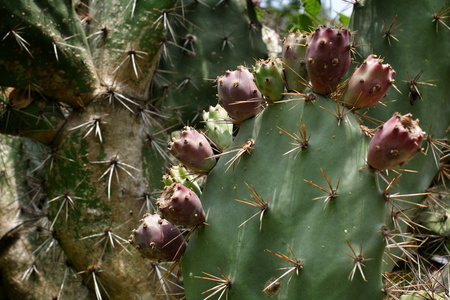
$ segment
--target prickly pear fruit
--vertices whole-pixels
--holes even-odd
[[[418,124],[418,120],[412,120],[412,115],[410,114],[403,115],[396,113],[393,117],[386,122],[383,126],[378,129],[370,142],[367,159],[367,164],[372,168],[380,170],[387,170],[401,167],[415,156],[421,149],[421,145],[425,134],[419,126]]]
[[[167,173],[163,175],[163,182],[165,186],[169,186],[175,183],[180,183],[193,191],[200,197],[202,193],[201,189],[196,179],[199,179],[198,175],[190,173],[184,166],[180,165],[176,165],[169,168]]]
[[[253,74],[246,68],[240,65],[235,71],[227,71],[224,75],[217,77],[217,83],[219,102],[228,113],[235,123],[241,123],[245,120],[254,116],[263,109],[261,102],[257,100],[262,99],[262,96],[255,83]]]
[[[231,123],[224,121],[229,119],[228,113],[226,111],[221,105],[217,105],[214,107],[210,106],[208,111],[203,111],[202,117],[205,123],[206,133],[207,135],[220,150],[228,148],[231,144],[233,140],[232,134],[233,132],[233,126]]]
[[[371,107],[375,105],[380,99],[384,97],[387,90],[393,84],[395,72],[389,64],[383,64],[383,60],[376,57],[376,55],[369,55],[359,67],[354,72],[349,80],[346,92],[344,98],[344,103],[349,107],[358,109]]]
[[[306,66],[311,82],[314,91],[319,94],[328,95],[336,90],[337,86],[347,72],[351,62],[351,55],[350,32],[345,29],[341,29],[329,28],[321,25],[312,35],[311,39],[306,48],[305,58]]]
[[[253,72],[256,85],[258,89],[268,102],[279,101],[283,96],[284,89],[283,72],[283,65],[281,59],[277,58],[270,58],[266,60],[258,60],[253,68]]]
[[[216,162],[215,158],[213,157],[213,151],[211,146],[205,136],[192,127],[185,127],[181,134],[171,142],[169,144],[168,151],[187,167],[197,172],[205,173],[211,170],[214,166]]]
[[[182,235],[178,228],[168,221],[161,218],[158,214],[146,214],[140,222],[142,222],[137,229],[132,231],[133,232],[129,239],[129,243],[135,246],[139,251],[143,257],[156,261],[175,261],[179,259],[185,250],[186,244]]]
[[[176,225],[181,225],[191,227],[202,224],[205,219],[205,213],[203,209],[202,204],[197,194],[187,187],[180,183],[175,183],[170,186],[165,186],[164,190],[157,203],[163,217],[170,222]]]
[[[283,41],[282,50],[282,60],[284,64],[284,73],[287,89],[290,91],[302,92],[306,88],[309,78],[306,68],[305,56],[306,46],[310,40],[310,35],[304,34],[297,30],[296,33],[292,32],[287,35]]]

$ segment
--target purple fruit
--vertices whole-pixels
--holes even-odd
[[[425,134],[419,126],[417,120],[414,121],[411,114],[407,114],[403,116],[397,113],[381,127],[378,129],[370,142],[367,159],[367,163],[371,168],[381,170],[387,170],[401,167],[410,160],[418,153],[420,152],[423,139]]]
[[[306,46],[310,40],[310,36],[302,33],[297,30],[296,33],[292,32],[287,35],[283,41],[282,50],[282,60],[284,64],[284,72],[287,89],[290,91],[302,92],[306,88],[309,78],[306,68],[305,56]]]
[[[342,80],[346,73],[351,63],[351,55],[350,32],[345,29],[334,29],[321,26],[313,33],[311,39],[306,48],[305,58],[306,66],[311,82],[314,91],[319,94],[328,95],[336,90],[337,86]]]
[[[176,225],[181,225],[189,227],[202,224],[205,219],[205,213],[203,209],[202,204],[198,196],[192,190],[180,183],[175,183],[170,186],[165,186],[164,191],[159,199],[157,203],[163,217],[167,220]]]
[[[139,227],[134,231],[130,237],[129,242],[137,248],[142,256],[151,260],[158,261],[174,261],[178,260],[184,252],[186,247],[186,244],[182,235],[178,228],[168,221],[163,219],[157,214],[149,215],[151,214],[145,214]]]
[[[255,84],[253,75],[247,68],[240,66],[234,71],[227,71],[225,75],[217,77],[217,83],[219,103],[223,106],[235,123],[241,123],[245,120],[254,116],[263,109],[262,102],[260,102],[262,96]]]
[[[216,161],[214,157],[212,148],[205,136],[193,128],[191,127],[185,127],[181,134],[171,142],[169,144],[168,151],[187,167],[194,171],[204,173],[210,171],[215,165]]]
[[[358,109],[371,107],[375,105],[380,99],[384,97],[389,87],[393,84],[395,72],[389,64],[383,64],[383,60],[378,58],[374,55],[369,55],[365,61],[356,69],[349,80],[346,92],[344,98],[344,103],[349,107]]]

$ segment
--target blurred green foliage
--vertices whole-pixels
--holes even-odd
[[[324,24],[342,26],[347,26],[349,22],[350,18],[348,15],[351,11],[339,12],[335,12],[331,6],[332,3],[318,0],[291,0],[287,1],[273,0],[266,0],[261,2],[261,6],[258,12],[258,16],[261,22],[272,28],[276,28],[280,32],[297,30],[304,31],[308,31],[318,26],[316,25]]]

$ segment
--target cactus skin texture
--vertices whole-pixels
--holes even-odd
[[[169,147],[168,150],[187,167],[195,171],[204,173],[210,171],[214,166],[216,161],[215,160],[211,146],[204,135],[192,127],[185,127],[179,136],[169,143]]]
[[[391,85],[393,84],[394,80],[395,71],[391,68],[389,64],[383,64],[383,61],[374,55],[369,55],[359,67],[354,72],[350,78],[347,87],[344,98],[344,102],[348,107],[358,109],[371,107],[377,104],[379,100],[383,98]]]
[[[85,63],[91,61],[90,51],[86,51],[88,44],[81,23],[77,22],[78,17],[71,2],[60,1],[56,3],[52,1],[44,0],[37,2],[21,1],[13,2],[5,2],[0,5],[0,18],[2,22],[0,29],[0,71],[3,75],[0,85],[5,86],[38,91],[47,97],[56,98],[60,101],[76,107],[91,102],[98,91],[99,79],[93,66]]]
[[[384,125],[377,130],[370,143],[367,158],[367,162],[370,167],[380,170],[387,170],[402,167],[421,151],[421,147],[425,134],[419,126],[418,124],[418,120],[413,120],[411,114],[402,115],[396,114],[384,124]]]
[[[173,224],[191,227],[202,224],[205,219],[205,213],[203,209],[202,204],[199,198],[192,190],[180,183],[175,183],[170,186],[166,186],[163,193],[158,200],[157,204],[163,217]]]
[[[268,102],[278,101],[282,99],[285,85],[283,79],[283,65],[281,59],[277,58],[270,58],[266,60],[261,60],[257,61],[253,69],[254,78],[257,88]]]
[[[424,1],[413,5],[385,0],[379,1],[365,1],[364,5],[356,5],[349,26],[353,30],[358,30],[357,44],[365,45],[357,48],[358,53],[364,58],[372,53],[376,53],[389,63],[396,72],[396,85],[401,95],[391,88],[383,102],[396,101],[388,104],[385,108],[380,106],[375,109],[369,109],[367,113],[368,117],[383,121],[389,120],[395,111],[403,114],[410,113],[416,118],[420,120],[420,125],[429,137],[445,139],[449,138],[448,130],[450,105],[448,98],[450,88],[447,83],[450,79],[450,69],[441,61],[450,61],[450,40],[446,38],[448,31],[440,22],[433,21],[434,17],[447,2],[443,1]],[[435,161],[429,150],[427,155],[419,155],[407,164],[407,168],[416,171],[420,176],[420,181],[413,173],[403,173],[399,192],[405,194],[417,189],[425,190],[435,174],[440,169],[441,163]],[[422,100],[415,101],[414,106],[410,104],[410,90],[407,83],[417,75],[421,70],[425,70],[418,81],[426,81],[431,80],[435,87],[425,84],[416,85],[422,96]],[[416,40],[417,32],[421,32],[421,36],[426,37],[426,41],[418,46]],[[392,28],[401,25],[391,33],[398,41],[386,34],[393,22]],[[373,27],[374,21],[383,24],[383,19],[386,24],[386,28],[382,25]],[[372,10],[377,10],[377,17],[370,14]],[[435,45],[431,53],[427,45]],[[431,146],[428,142],[424,150]]]
[[[263,291],[267,282],[282,275],[292,264],[271,254],[267,250],[283,254],[292,259],[290,247],[298,260],[304,260],[297,276],[295,270],[280,281],[281,287],[275,299],[382,299],[381,286],[381,274],[384,246],[379,230],[384,223],[386,214],[384,196],[377,189],[375,173],[364,167],[368,141],[361,133],[355,117],[348,114],[348,121],[338,126],[337,119],[319,106],[333,111],[337,105],[330,100],[319,96],[315,103],[304,102],[270,105],[259,115],[242,124],[233,146],[241,145],[252,137],[255,141],[254,150],[226,173],[227,156],[222,157],[209,175],[201,198],[208,215],[206,222],[210,225],[198,229],[197,234],[191,238],[182,260],[187,299],[196,299],[203,292],[215,286],[212,282],[196,278],[204,272],[218,276],[217,267],[231,278],[231,288],[227,291],[229,299],[270,299]],[[297,154],[283,155],[293,148],[291,141],[279,128],[293,133],[296,129],[301,115],[307,132],[312,132],[307,149],[303,149]],[[353,254],[345,240],[348,239],[358,256],[362,244],[362,255],[367,250],[363,270],[366,280],[356,271],[353,281],[349,280],[355,261],[343,253]],[[261,209],[234,200],[249,200],[252,195],[245,183],[254,188],[263,202],[268,200],[268,208],[263,215],[261,232],[259,220]],[[304,180],[329,188],[321,168],[335,189],[340,178],[335,198]],[[344,143],[350,146],[343,152],[334,151]],[[311,288],[316,285],[322,286],[326,281],[327,289]],[[239,226],[256,213],[257,217]],[[336,169],[330,165],[340,165]],[[270,161],[277,161],[274,166]],[[364,189],[356,188],[363,185]]]
[[[143,256],[151,260],[158,261],[173,261],[178,260],[183,253],[186,247],[185,242],[178,228],[168,221],[163,219],[157,214],[149,214],[144,216],[139,227],[135,230],[129,240],[130,244],[135,245],[141,254]]]
[[[284,73],[287,89],[290,91],[302,92],[307,86],[309,78],[306,68],[305,58],[306,46],[310,40],[310,36],[308,34],[304,34],[299,31],[288,33],[283,41],[282,50],[282,60],[284,64]]]
[[[262,103],[261,105],[262,96],[255,83],[253,74],[246,68],[240,65],[235,71],[227,71],[224,75],[217,77],[217,87],[219,102],[224,108],[235,123],[240,123],[254,116],[262,110]]]
[[[351,62],[351,56],[350,31],[343,29],[335,29],[321,26],[312,34],[311,39],[308,43],[305,54],[306,68],[308,72],[313,89],[317,94],[327,95],[335,91],[339,82],[341,82],[347,72]]]

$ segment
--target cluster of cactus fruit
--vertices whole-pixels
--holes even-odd
[[[179,250],[187,252],[182,261],[187,298],[206,294],[205,299],[215,295],[220,299],[226,295],[231,298],[254,297],[259,294],[288,300],[299,295],[312,299],[340,298],[357,299],[363,296],[372,299],[395,297],[396,293],[404,293],[403,298],[414,297],[414,292],[406,292],[413,285],[402,288],[402,283],[381,275],[384,254],[401,262],[408,262],[414,252],[410,252],[407,230],[397,221],[410,219],[403,211],[407,209],[395,202],[410,196],[424,197],[429,193],[390,196],[389,192],[397,182],[399,177],[391,178],[386,171],[391,170],[399,174],[404,165],[423,150],[422,144],[426,134],[409,112],[403,116],[397,112],[387,121],[372,131],[357,122],[358,110],[378,106],[394,82],[395,70],[372,53],[356,68],[347,81],[343,81],[351,63],[351,52],[356,50],[352,44],[350,30],[321,26],[311,33],[292,32],[284,39],[282,57],[257,61],[251,70],[242,66],[217,78],[217,94],[221,107],[209,107],[209,112],[226,110],[228,114],[217,114],[211,145],[207,144],[204,135],[189,126],[169,146],[169,151],[183,164],[199,175],[209,174],[202,199],[208,206],[209,214],[205,224],[195,223],[198,234],[188,242],[188,247],[177,246]],[[301,194],[316,194],[317,189],[327,194],[311,199],[325,201],[323,210],[336,210],[338,205],[359,205],[358,201],[370,206],[353,215],[350,208],[345,209],[343,218],[349,218],[333,225],[342,229],[334,243],[341,246],[333,247],[329,237],[316,237],[322,244],[316,249],[304,243],[313,244],[311,240],[300,237],[302,233],[288,228],[277,232],[276,240],[268,227],[282,224],[272,219],[284,217],[292,221],[283,223],[296,229],[307,228],[317,235],[326,230],[333,231],[325,218],[320,225],[309,223],[311,219],[319,219],[323,211],[304,204],[282,206],[283,216],[276,216],[277,202],[283,202],[283,196],[291,201],[309,201]],[[354,178],[349,174],[341,174],[334,188],[329,171],[319,170],[329,187],[305,178],[296,192],[280,190],[270,204],[259,195],[259,189],[274,189],[274,195],[286,180],[284,176],[295,176],[289,170],[304,174],[309,173],[310,165],[320,165],[321,158],[347,167],[349,173],[354,173]],[[349,273],[338,280],[331,292],[306,289],[321,276],[309,268],[316,268],[322,273],[328,262],[315,264],[318,258],[310,257],[321,250],[325,257],[343,254],[353,259],[353,267],[346,270],[344,258],[342,268],[335,262],[333,277]],[[318,155],[309,154],[314,163],[310,164],[301,157],[317,148],[316,136],[305,131],[312,125],[302,120],[321,119],[311,132],[327,132],[334,140],[345,139],[358,151],[348,149],[338,157],[321,148]],[[282,174],[272,164],[255,169],[256,161],[263,161],[267,154],[257,158],[255,152],[275,143],[280,148],[282,132],[295,141],[293,149],[280,153],[280,159],[294,151],[299,152],[288,163],[281,163]],[[267,271],[257,275],[264,251],[292,264],[280,277]],[[295,271],[295,275],[308,272],[313,274],[294,283],[289,279],[286,288],[282,288],[282,278]],[[220,123],[233,124],[238,132],[232,147],[229,126],[221,136],[218,127]],[[368,184],[363,196],[352,190],[351,184],[359,181]],[[301,127],[297,124],[299,135],[289,132],[278,125],[291,126],[295,119],[301,120]],[[234,258],[233,254],[249,251],[253,249],[246,267],[242,266],[242,258]],[[245,210],[239,203],[252,207],[257,212],[246,219],[240,210]],[[259,215],[259,223],[244,233],[242,227]],[[376,260],[379,266],[370,265],[376,274],[365,275],[370,260]],[[213,155],[213,146],[225,140],[228,147],[217,147],[221,153]],[[386,181],[386,187],[377,192],[378,180]],[[276,253],[268,248],[278,247],[286,250],[290,251]],[[258,190],[246,182],[257,179]],[[205,112],[205,121],[211,123],[211,114]],[[190,147],[202,150],[185,151],[180,149]],[[240,200],[246,193],[253,200]],[[257,283],[253,277],[268,277]],[[443,143],[443,152],[448,153],[448,145]],[[390,211],[392,219],[382,220]],[[326,122],[323,118],[338,119],[334,122]],[[218,165],[214,170],[215,158],[220,158]],[[363,280],[357,284],[352,281],[357,277]],[[338,106],[334,115],[331,103]],[[339,254],[324,251],[328,247]],[[410,209],[415,209],[415,203],[410,201]],[[359,238],[359,253],[357,247],[355,238]],[[428,290],[428,296],[439,292]],[[304,259],[297,259],[298,250]],[[179,261],[179,252],[172,260]],[[271,225],[262,226],[264,219]],[[344,228],[353,228],[353,234]],[[309,219],[302,223],[298,218]],[[208,166],[200,166],[199,160]],[[230,164],[234,168],[229,175]],[[170,219],[175,225],[178,219]],[[415,227],[412,221],[406,225]],[[232,249],[226,243],[234,243]],[[379,239],[372,240],[379,233]],[[309,238],[313,233],[305,233]]]
[[[196,1],[176,7],[175,1],[163,1],[156,7],[149,1],[121,1],[123,12],[108,1],[108,5],[81,3],[76,7],[86,26],[90,55],[81,37],[63,39],[76,29],[48,24],[32,27],[42,31],[58,30],[62,35],[52,35],[53,44],[33,49],[34,41],[21,38],[26,26],[10,28],[1,42],[14,37],[27,64],[36,67],[34,57],[48,52],[69,71],[79,59],[95,63],[73,72],[84,81],[77,90],[55,63],[47,61],[53,84],[38,82],[39,89],[32,91],[29,78],[21,69],[1,85],[18,87],[15,91],[2,90],[1,127],[4,133],[27,136],[52,148],[45,159],[17,159],[30,162],[26,172],[44,181],[47,196],[37,193],[49,210],[51,237],[31,254],[36,257],[60,243],[67,257],[62,284],[52,291],[59,300],[69,269],[74,268],[99,299],[178,298],[197,299],[446,299],[450,297],[449,202],[449,87],[444,84],[450,79],[448,65],[436,63],[436,57],[449,58],[450,41],[445,20],[450,12],[445,1],[404,3],[381,0],[354,1],[350,29],[320,25],[314,30],[289,32],[283,40],[280,56],[254,61],[254,67],[243,67],[249,63],[233,43],[232,34],[223,32],[217,42],[197,25],[212,27],[209,13],[228,22],[238,11],[254,51],[243,52],[247,58],[264,56],[258,47],[258,24],[252,20],[254,7],[247,1],[249,12],[243,11],[244,1]],[[167,135],[172,128],[179,129],[169,111],[174,111],[183,121],[203,106],[203,121]],[[11,164],[1,147],[1,191],[13,195],[7,175]],[[413,40],[416,31],[426,32],[430,44],[440,44],[431,55]],[[201,66],[204,76],[216,75],[215,89],[191,68]],[[0,246],[10,242],[19,227],[3,235]],[[20,141],[13,154],[35,147]],[[12,64],[0,59],[0,68],[14,70],[15,56]],[[418,81],[423,69],[432,80]],[[48,2],[52,19],[59,9]],[[134,248],[145,258],[144,262],[133,254]],[[142,39],[123,45],[131,36]],[[76,19],[69,8],[64,16]],[[128,241],[121,237],[133,229]],[[176,100],[183,94],[189,103]],[[21,282],[29,279],[28,268]],[[146,101],[149,92],[156,100]],[[62,105],[43,97],[56,98]],[[113,250],[120,243],[122,253]],[[408,73],[419,72],[413,80]]]

